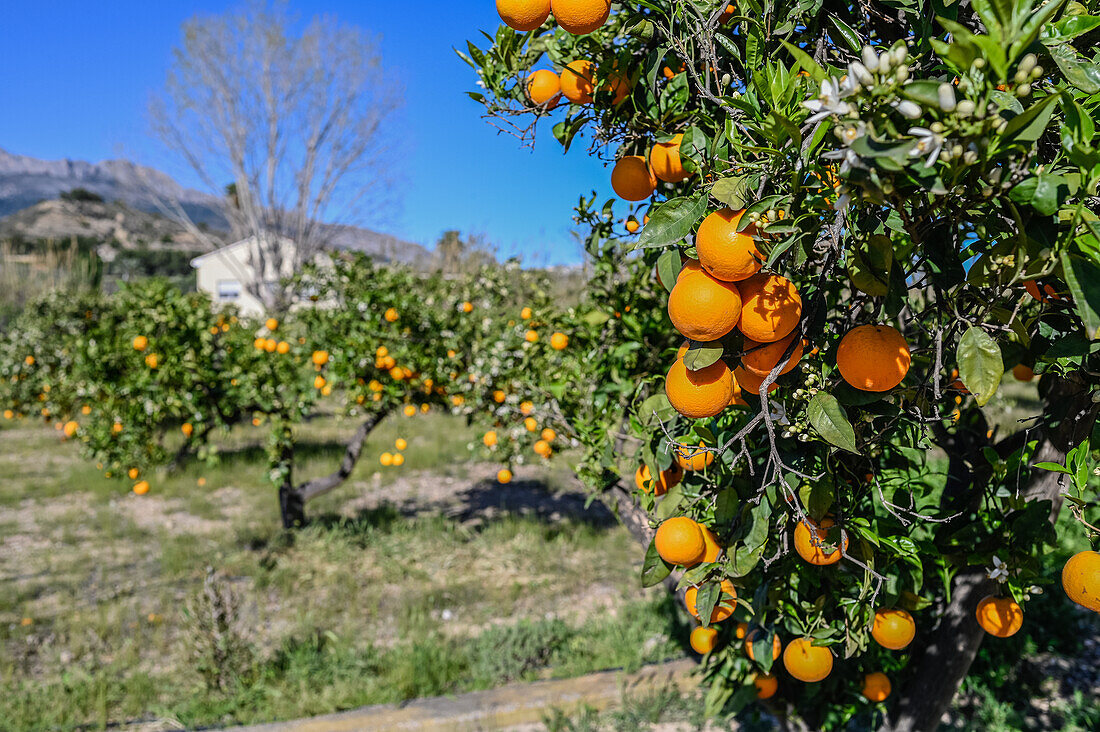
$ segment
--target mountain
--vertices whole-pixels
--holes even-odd
[[[117,242],[122,248],[145,246],[156,248],[196,249],[199,245],[179,224],[161,215],[160,201],[177,201],[194,221],[213,231],[225,231],[229,228],[221,212],[219,199],[181,185],[165,173],[124,160],[109,160],[96,163],[68,159],[50,161],[12,154],[0,148],[0,238],[45,239],[66,239],[73,236],[100,238],[105,243]],[[363,252],[380,260],[415,264],[424,261],[429,254],[423,246],[362,227],[329,225],[332,231],[331,241],[336,248]],[[101,197],[103,202],[59,200],[62,195],[79,188]]]

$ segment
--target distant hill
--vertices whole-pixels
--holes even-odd
[[[103,244],[115,243],[122,248],[162,248],[193,250],[200,246],[180,225],[159,213],[158,200],[177,200],[196,223],[203,224],[213,232],[226,231],[228,226],[221,212],[219,199],[204,193],[184,187],[162,172],[123,160],[110,160],[97,163],[69,160],[48,161],[9,153],[0,148],[0,238],[15,238],[27,240],[66,239],[74,236],[100,239]],[[424,262],[429,253],[423,246],[371,230],[352,226],[333,226],[332,244],[337,248],[363,252],[379,260],[415,264]],[[103,202],[58,200],[73,189],[82,189],[103,198]],[[224,236],[213,238],[224,242]]]

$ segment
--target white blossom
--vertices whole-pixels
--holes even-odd
[[[822,80],[820,95],[816,99],[812,99],[802,102],[804,106],[814,113],[807,121],[812,124],[832,115],[846,115],[854,110],[847,102],[842,101],[843,97],[850,95],[854,89],[851,85],[856,82],[843,82],[834,78]]]
[[[1007,564],[1002,561],[997,556],[993,556],[993,568],[988,570],[987,571],[987,576],[992,580],[1003,582],[1008,578],[1009,574]]]
[[[860,168],[864,167],[858,155],[848,147],[842,149],[830,151],[823,154],[822,157],[826,159],[841,160],[841,164],[837,172],[842,175],[853,167]]]
[[[939,156],[944,144],[944,137],[924,127],[911,127],[907,133],[916,137],[915,145],[907,152],[911,157],[918,157],[927,156],[925,163],[928,168],[932,166]]]

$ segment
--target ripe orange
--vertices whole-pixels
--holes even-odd
[[[624,225],[627,231],[632,234],[637,232],[641,227],[637,219],[632,216],[625,219]],[[659,282],[659,275],[658,280]]]
[[[132,344],[133,348],[138,351],[144,351],[148,344],[148,340],[146,336],[140,335],[133,338]]]
[[[762,377],[767,376],[778,363],[795,337],[794,332],[781,339],[770,343],[760,343],[746,338],[743,345],[745,353],[741,358],[741,364],[747,371]],[[779,375],[789,373],[799,362],[803,354],[805,343],[801,339],[793,350],[787,363]]]
[[[534,404],[529,401],[523,401],[520,405],[520,411],[524,416],[528,416],[533,412],[534,408]]]
[[[843,336],[838,347],[836,357],[837,365],[843,379],[850,385],[861,390],[875,392],[886,392],[900,384],[909,370],[911,359],[908,344],[900,333],[890,325],[862,325],[852,329]]]
[[[752,235],[756,228],[751,224],[741,232],[737,231],[744,209],[723,208],[710,214],[704,219],[697,232],[695,242],[700,262],[707,271],[718,279],[732,282],[745,280],[756,274],[761,268],[764,258],[758,249]]]
[[[486,447],[494,447],[497,443],[497,433],[494,431],[489,431],[484,434],[482,439],[483,443]]]
[[[720,24],[725,22],[732,18],[736,11],[736,5],[732,3],[726,6],[723,11],[719,16],[718,21]]]
[[[114,435],[120,433],[123,429],[123,425],[119,422],[114,422],[111,431]]]
[[[797,552],[804,560],[811,564],[821,566],[835,564],[841,560],[841,547],[834,548],[827,553],[823,548],[813,543],[813,536],[810,530],[811,525],[816,528],[819,543],[835,546],[840,542],[841,538],[837,530],[828,530],[835,526],[833,519],[825,517],[819,524],[807,519],[799,522],[794,531],[794,545]],[[845,532],[842,539],[844,551],[848,548],[849,541]]]
[[[381,465],[387,467],[393,465],[393,456],[390,452],[385,452],[380,455],[379,461]]]
[[[150,484],[146,481],[143,480],[136,483],[132,488],[133,492],[137,495],[144,495],[149,492],[150,488]]]
[[[285,341],[281,341],[277,343],[276,352],[282,355],[289,353],[290,347],[289,343]]]
[[[765,377],[750,372],[739,366],[733,370],[733,376],[736,383],[740,389],[753,395],[758,396]],[[779,384],[773,381],[768,388],[769,393],[780,387]]]
[[[555,20],[559,26],[571,34],[578,35],[588,34],[603,26],[610,14],[610,0],[551,0],[551,6]]]
[[[595,86],[594,81],[594,67],[592,62],[587,60],[575,60],[568,63],[563,69],[560,76],[560,85],[561,93],[572,102],[576,104],[592,103]]]
[[[719,544],[715,535],[708,527],[701,525],[701,529],[703,534],[705,549],[702,561],[705,563],[710,563],[717,560],[723,548]]]
[[[691,632],[689,639],[690,647],[701,655],[705,655],[713,650],[717,644],[717,629],[710,627],[696,627]]]
[[[710,622],[715,623],[726,619],[733,614],[737,595],[736,589],[730,580],[725,579],[721,581],[721,594],[711,613]],[[697,600],[698,589],[694,586],[687,589],[685,593],[685,607],[694,618],[699,619],[699,612],[696,604]]]
[[[383,317],[386,321],[391,323],[396,321],[399,317],[398,311],[392,307],[386,310]]]
[[[502,403],[506,400],[506,395],[504,391],[499,389],[494,391],[492,395],[493,399],[496,403]]]
[[[527,417],[524,421],[524,425],[527,431],[532,432],[538,429],[538,424],[536,419],[532,417]]]
[[[525,334],[525,341],[532,343],[536,342],[540,339],[537,331],[533,330],[527,330]]]
[[[804,682],[818,682],[827,677],[833,668],[833,655],[828,648],[812,645],[811,640],[807,638],[798,638],[788,644],[783,654],[784,666],[793,677]]]
[[[539,69],[529,75],[527,81],[526,88],[528,96],[534,104],[546,105],[548,109],[552,109],[556,106],[561,95],[561,81],[558,75],[550,69]]]
[[[654,192],[656,185],[656,180],[644,157],[637,155],[625,155],[617,160],[611,174],[611,180],[612,188],[619,197],[628,201],[640,201],[649,198]]]
[[[400,466],[404,464],[405,459],[403,455],[399,453],[393,455],[393,463],[392,461],[393,466]]]
[[[330,357],[327,351],[323,350],[317,350],[319,351],[314,351],[311,357],[313,364],[317,366],[322,366],[328,363]]]
[[[545,458],[549,458],[552,453],[552,449],[548,442],[540,439],[541,440],[536,441],[533,447],[533,451],[537,454]]]
[[[157,369],[159,364],[159,358],[158,354],[154,353],[149,353],[145,358],[145,362],[147,366],[151,369]]]
[[[997,637],[1003,638],[1012,636],[1021,629],[1023,622],[1023,615],[1022,608],[1010,597],[998,597],[991,595],[980,600],[976,609],[976,617],[979,624],[986,632]]]
[[[325,386],[326,382],[325,378],[321,375],[317,375],[314,380],[313,385],[315,389],[321,389]]]
[[[759,627],[748,634],[744,642],[744,649],[750,660],[756,660],[754,647],[762,642],[763,632]],[[777,633],[773,634],[772,651],[772,660],[777,659],[782,651],[782,643]],[[759,650],[766,653],[766,647],[762,646]]]
[[[666,377],[665,391],[671,405],[681,414],[687,417],[698,419],[711,417],[720,413],[729,405],[733,392],[733,377],[727,365],[720,359],[710,366],[694,371],[688,370],[682,359],[674,362]]]
[[[524,32],[534,30],[543,24],[549,15],[550,11],[550,0],[496,0],[496,9],[503,22],[513,29]]]
[[[468,301],[461,303],[461,309],[463,313],[468,313],[472,312],[473,308],[473,304]]]
[[[35,362],[35,358],[32,354],[25,357],[24,362],[27,366],[32,366]]]
[[[778,681],[775,675],[771,674],[765,674],[756,676],[753,682],[756,689],[757,698],[762,700],[770,698],[775,694],[778,688]]]
[[[563,350],[568,346],[569,340],[568,336],[566,334],[559,332],[555,332],[551,337],[551,347],[555,350]]]
[[[500,469],[497,474],[497,481],[501,484],[506,484],[511,482],[513,475],[511,471],[507,469]]]
[[[411,404],[406,404],[403,409],[403,413],[406,417],[410,417],[414,416],[417,412],[416,406]]]
[[[77,432],[79,428],[79,424],[75,421],[70,420],[65,423],[63,429],[65,436],[69,438],[73,437]]]
[[[662,181],[674,183],[681,182],[692,175],[684,169],[680,156],[680,148],[683,137],[682,133],[676,135],[670,142],[656,143],[650,151],[650,164],[655,176]]]
[[[712,464],[715,458],[715,453],[709,450],[705,449],[703,443],[699,442],[699,449],[688,448],[684,451],[688,454],[683,454],[678,450],[675,451],[676,461],[685,471],[695,471],[702,470]]]
[[[652,480],[651,472],[648,465],[642,464],[635,473],[635,483],[639,490],[647,493],[653,491],[657,497],[663,495],[672,487],[678,484],[683,476],[683,469],[676,463],[672,463],[668,469],[661,472],[657,480]]]
[[[738,323],[743,311],[742,295],[737,285],[719,280],[704,271],[691,269],[686,266],[679,275],[670,293],[668,301],[668,313],[673,324],[682,335],[689,339],[697,341],[715,341],[727,335]]]
[[[1064,566],[1061,576],[1062,585],[1067,595],[1073,602],[1094,612],[1100,613],[1100,553],[1093,551],[1082,551],[1070,558]]]
[[[408,445],[407,441],[403,438],[397,438],[395,441],[395,448],[400,451],[406,449]]]
[[[531,318],[533,314],[531,307],[524,307],[521,311],[520,315],[523,320],[527,320]]]
[[[654,540],[657,552],[667,563],[686,566],[697,564],[705,554],[705,543],[700,525],[691,518],[681,516],[667,519],[657,529]]]
[[[893,650],[903,649],[911,643],[916,634],[916,624],[912,617],[907,611],[900,609],[881,609],[876,611],[872,629],[872,636],[881,646]]]
[[[540,434],[542,439],[548,442],[553,442],[556,438],[556,433],[553,429],[545,428]]]
[[[630,93],[634,84],[634,80],[629,75],[618,70],[616,63],[613,70],[599,86],[605,90],[609,90],[612,94],[612,98],[611,102],[613,106],[617,105],[625,99]]]
[[[1013,367],[1012,371],[1013,375],[1017,380],[1027,382],[1032,381],[1035,375],[1034,370],[1026,365],[1021,363]]]
[[[890,695],[892,688],[889,678],[883,672],[873,672],[866,675],[862,684],[861,692],[864,697],[873,702],[882,702]]]
[[[265,327],[270,331],[274,331],[278,327],[279,321],[274,318],[268,318],[265,322]]]
[[[192,424],[188,422],[186,422],[181,425],[181,431],[186,437],[190,437],[192,435],[194,428]]]
[[[797,327],[801,316],[802,308],[801,297],[791,282],[781,276],[764,273],[758,273],[738,283],[742,301],[740,329],[746,337],[758,342],[772,342],[785,337]]]

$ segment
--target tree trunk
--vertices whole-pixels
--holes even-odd
[[[975,620],[976,603],[996,589],[983,567],[966,567],[956,575],[951,598],[937,627],[915,649],[909,667],[915,671],[899,694],[892,721],[888,719],[882,726],[883,732],[934,732],[951,703],[958,688],[967,674],[985,634]],[[1064,462],[1067,450],[1091,433],[1100,407],[1089,398],[1091,387],[1079,379],[1049,379],[1039,385],[1044,394],[1044,413],[1050,419],[1032,463],[1043,461]],[[1028,501],[1051,500],[1050,521],[1055,522],[1061,507],[1061,474],[1042,470],[1034,470],[1023,494]]]
[[[359,460],[364,443],[369,435],[385,417],[389,413],[384,410],[372,414],[363,421],[348,442],[340,466],[333,472],[295,487],[288,472],[287,480],[279,490],[280,505],[284,529],[296,528],[305,524],[304,506],[306,502],[332,490],[347,480]]]

